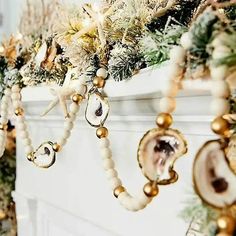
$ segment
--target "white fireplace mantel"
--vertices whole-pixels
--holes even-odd
[[[59,154],[55,165],[47,170],[38,169],[26,160],[21,140],[17,138],[17,178],[14,196],[17,206],[19,236],[91,236],[116,235],[125,236],[132,235],[141,236],[145,235],[154,236],[158,235],[165,236],[184,236],[188,227],[178,216],[192,188],[192,179],[191,174],[193,158],[198,148],[207,140],[213,137],[209,124],[212,118],[209,112],[209,103],[211,99],[208,91],[211,86],[210,80],[203,83],[197,82],[186,82],[182,85],[187,91],[181,91],[177,99],[177,109],[174,115],[175,119],[174,127],[179,129],[184,133],[189,145],[189,151],[186,156],[179,159],[176,165],[176,169],[179,174],[180,178],[176,184],[160,188],[160,194],[144,211],[133,213],[124,210],[113,196],[102,167],[102,162],[99,152],[95,129],[90,127],[84,119],[84,109],[86,104],[83,105],[71,138],[62,153]],[[164,67],[154,70],[146,70],[137,75],[131,80],[119,83],[112,81],[107,82],[106,93],[111,99],[111,112],[105,125],[109,128],[114,158],[119,173],[124,184],[131,193],[135,194],[147,181],[142,174],[137,162],[137,146],[143,134],[149,129],[155,127],[155,118],[158,111],[158,103],[161,96],[160,89],[165,82],[166,69]],[[23,98],[30,130],[35,148],[44,141],[49,140],[54,141],[62,131],[63,119],[62,112],[59,107],[43,118],[39,116],[52,98],[48,87],[23,89]]]

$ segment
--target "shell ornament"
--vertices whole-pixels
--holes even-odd
[[[193,167],[193,178],[195,190],[202,199],[205,202],[213,207],[223,209],[232,206],[236,201],[236,177],[235,173],[231,170],[230,165],[227,159],[226,153],[231,144],[224,140],[213,140],[206,142],[203,146],[199,151],[196,156]]]
[[[53,149],[53,143],[51,142],[46,142],[42,144],[38,147],[38,148],[33,154],[33,158],[32,162],[37,166],[41,168],[48,168],[52,166],[55,162],[56,158],[56,154],[54,150]]]
[[[105,122],[108,116],[110,108],[107,98],[103,96],[100,92],[96,91],[92,92],[90,92],[89,95],[86,111],[85,115],[86,119],[90,125],[94,127],[98,127],[102,126]]]
[[[164,130],[159,128],[155,128],[147,132],[144,136],[140,142],[138,152],[138,161],[144,175],[151,181],[157,181],[158,184],[164,184],[171,183],[167,180],[172,180],[174,177],[177,181],[177,175],[173,169],[174,164],[176,160],[187,152],[187,144],[184,138],[180,132],[176,130],[172,129],[168,129]]]

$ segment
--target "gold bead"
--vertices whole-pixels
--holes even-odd
[[[55,152],[59,152],[61,150],[61,146],[59,144],[55,143],[54,143],[52,147]]]
[[[93,80],[93,85],[97,87],[98,88],[103,88],[105,86],[105,82],[104,78],[100,77],[95,77]]]
[[[74,94],[72,97],[72,101],[76,103],[77,104],[78,104],[83,100],[83,96],[79,94]]]
[[[33,151],[31,154],[30,152],[27,156],[27,158],[29,161],[33,161],[34,160],[34,156]]]
[[[160,113],[157,118],[156,121],[157,125],[161,128],[167,129],[168,128],[172,125],[173,121],[173,120],[172,116],[168,113]]]
[[[117,199],[121,193],[126,191],[126,190],[123,186],[119,186],[115,188],[113,192],[114,195]]]
[[[159,189],[156,183],[154,182],[150,182],[146,184],[145,185],[143,189],[144,192],[147,197],[154,197],[158,195],[159,191]]]
[[[219,229],[221,233],[225,233],[232,234],[234,232],[235,228],[235,220],[232,216],[226,215],[225,216],[221,216],[217,221],[217,224]]]
[[[232,236],[232,234],[230,234],[223,232],[219,232],[221,233],[216,234],[216,236]]]
[[[20,107],[16,109],[15,110],[15,115],[18,116],[19,116],[23,115],[24,111],[22,107],[21,109]]]
[[[101,127],[97,129],[96,134],[99,139],[104,138],[108,136],[108,129],[105,127]]]
[[[227,137],[229,135],[230,131],[230,123],[229,125],[228,121],[221,117],[217,117],[211,124],[211,127],[213,131],[214,132],[219,135],[222,135]]]
[[[0,221],[4,220],[4,218],[5,220],[7,216],[6,213],[2,210],[0,210]]]
[[[0,124],[0,130],[6,131],[8,129],[8,125],[6,124]]]

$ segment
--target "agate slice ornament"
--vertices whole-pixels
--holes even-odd
[[[149,131],[145,134],[140,142],[138,152],[138,161],[143,173],[150,181],[154,181],[158,184],[162,185],[173,183],[177,181],[178,177],[177,173],[174,170],[174,164],[176,160],[187,152],[187,144],[184,138],[181,133],[177,130],[171,129],[164,129],[156,128]]]
[[[32,159],[31,161],[37,166],[41,168],[48,168],[52,166],[55,162],[56,158],[56,154],[54,150],[53,149],[53,143],[51,142],[46,142],[42,144],[41,144],[36,151],[32,153]]]
[[[223,139],[213,140],[206,142],[203,146],[199,151],[196,156],[193,167],[193,176],[194,186],[196,191],[203,201],[211,206],[216,208],[223,209],[230,207],[236,203],[236,176],[230,167],[235,168],[235,159],[227,160],[232,157],[230,153],[231,143]],[[227,158],[227,152],[230,156]],[[235,152],[233,155],[235,156]],[[229,161],[233,160],[233,162]]]

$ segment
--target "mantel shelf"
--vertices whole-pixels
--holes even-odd
[[[105,91],[108,97],[115,100],[118,99],[130,97],[134,97],[138,98],[143,97],[147,97],[155,95],[157,96],[160,95],[161,88],[165,85],[167,80],[168,66],[164,65],[158,68],[153,68],[153,67],[141,70],[138,74],[134,75],[132,79],[126,81],[116,82],[112,80],[108,80],[106,84]],[[182,85],[183,89],[180,94],[183,96],[195,96],[204,94],[208,94],[211,87],[211,81],[207,79],[203,80],[199,79],[195,80],[183,81]],[[29,87],[23,89],[23,101],[27,102],[36,101],[48,101],[52,99],[52,96],[50,92],[49,87],[41,86],[39,87]],[[34,95],[32,98],[32,94]]]

